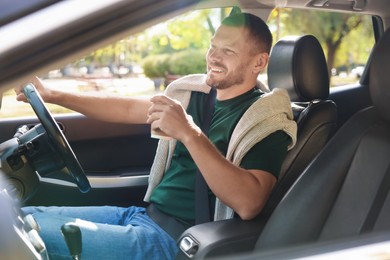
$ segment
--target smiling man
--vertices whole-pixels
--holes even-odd
[[[295,144],[296,134],[296,125],[292,118],[289,96],[285,91],[279,90],[268,93],[257,80],[258,74],[266,68],[273,38],[265,22],[253,15],[241,13],[227,17],[215,33],[206,56],[207,62],[207,74],[186,76],[172,83],[164,95],[158,95],[148,100],[129,97],[99,96],[95,94],[68,93],[46,88],[38,78],[32,79],[44,100],[67,107],[94,118],[113,122],[138,123],[149,123],[153,129],[160,129],[172,140],[160,140],[145,197],[150,204],[147,209],[138,207],[121,208],[117,207],[30,207],[22,209],[27,213],[33,213],[42,228],[41,235],[46,244],[49,255],[57,259],[69,255],[59,231],[62,224],[69,222],[78,222],[83,238],[83,258],[100,259],[104,258],[167,259],[173,258],[177,252],[176,238],[181,231],[195,224],[195,181],[198,168],[209,187],[208,197],[211,204],[215,204],[214,220],[231,218],[236,214],[244,220],[252,219],[260,213],[276,181],[287,150]],[[204,110],[208,109],[205,104],[211,89],[216,90],[214,109],[207,137],[199,126],[204,122]],[[26,100],[17,88],[17,100]],[[110,110],[106,109],[106,104],[110,104]]]
[[[238,26],[242,23],[245,23],[245,20],[228,18],[224,20],[222,26],[219,27],[211,41],[210,47],[207,54],[208,71],[206,81],[207,84],[221,90],[229,89],[230,91],[234,90],[239,91],[235,94],[238,95],[248,90],[249,86],[255,86],[258,74],[264,69],[268,62],[272,41],[272,36],[266,32],[268,28],[262,27],[260,23],[257,28]]]

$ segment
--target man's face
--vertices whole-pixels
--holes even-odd
[[[234,27],[222,25],[216,32],[214,36],[211,40],[211,44],[206,56],[207,66],[207,74],[206,83],[210,86],[216,87],[218,89],[226,89],[233,86],[244,84],[247,79],[247,76],[252,73],[253,55],[251,55],[250,48],[251,45],[248,39],[248,34],[245,28],[241,27]]]

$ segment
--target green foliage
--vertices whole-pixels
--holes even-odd
[[[191,49],[197,49],[205,51],[208,47],[212,36],[223,18],[230,13],[231,8],[222,8],[220,9],[207,9],[190,12],[172,19],[165,23],[159,24],[148,29],[138,35],[138,39],[142,38],[142,40],[137,41],[138,46],[142,44],[142,48],[134,49],[137,53],[142,53],[142,57],[158,54],[167,53],[173,53],[184,50]]]
[[[282,9],[275,9],[271,15],[269,23],[274,33],[275,42],[279,38],[288,35],[296,35],[311,34],[317,37],[323,47],[328,64],[328,69],[342,65],[348,67],[360,63],[366,63],[369,52],[373,45],[372,24],[369,16],[359,15],[352,15],[344,13],[336,13],[317,11]]]
[[[208,49],[209,41],[212,35],[212,33],[205,22],[210,14],[210,10],[203,10],[198,12],[182,16],[177,19],[174,19],[167,24],[167,28],[168,32],[169,42],[172,48],[176,51],[192,48],[197,49]]]
[[[346,36],[344,40],[341,44],[338,53],[337,58],[335,61],[335,67],[345,64],[351,65],[352,66],[358,64],[365,64],[370,54],[371,50],[375,43],[375,39],[374,39],[371,19],[368,17],[364,17],[361,25],[355,30],[351,31],[349,35]],[[364,40],[356,40],[363,37],[366,39]]]
[[[195,73],[203,73],[206,71],[206,67],[205,52],[198,50],[186,50],[173,54],[169,60],[169,70],[170,74],[177,75],[185,75]]]
[[[166,54],[161,54],[159,55],[152,55],[145,58],[142,65],[144,72],[145,76],[149,77],[150,78],[155,78],[164,77],[167,73],[169,68],[169,64],[168,59],[169,61],[169,56]]]
[[[204,55],[209,45],[211,38],[222,19],[231,13],[238,12],[238,8],[222,8],[220,9],[207,9],[190,12],[150,28],[142,32],[135,34],[92,53],[79,62],[83,67],[92,63],[96,66],[106,66],[111,63],[120,64],[131,64],[135,63],[142,64],[146,75],[151,78],[164,77],[168,74],[185,75],[191,73],[201,73],[205,71],[205,59]],[[374,38],[372,34],[372,24],[370,16],[358,15],[351,15],[343,13],[334,13],[318,11],[298,10],[276,8],[270,15],[268,22],[274,37],[274,43],[280,38],[287,35],[295,35],[312,34],[318,38],[324,50],[330,70],[331,68],[342,66],[351,68],[356,64],[365,64],[374,42]]]
[[[202,52],[206,52],[211,38],[222,19],[228,15],[232,8],[218,8],[216,9],[207,9],[194,11],[181,15],[166,22],[154,26],[142,32],[132,35],[105,47],[97,50],[82,59],[75,62],[82,65],[82,66],[92,64],[96,66],[106,66],[112,63],[117,64],[128,64],[137,63],[141,64],[145,57],[153,56],[163,54],[171,54],[185,50],[196,49]],[[160,59],[164,60],[164,57],[157,57],[159,60],[154,61],[146,59],[144,65],[146,73],[154,77],[161,77],[163,72],[167,71],[166,66],[158,70],[159,65],[151,65],[159,62],[165,64]]]
[[[152,78],[164,77],[169,74],[174,75],[185,75],[195,73],[204,73],[206,69],[205,53],[202,51],[189,49],[191,50],[186,50],[169,55],[163,54],[155,55],[151,55],[144,59],[143,64],[143,68],[144,72],[147,77]]]

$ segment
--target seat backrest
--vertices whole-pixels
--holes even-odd
[[[291,99],[294,116],[298,126],[297,139],[296,147],[289,151],[285,160],[282,165],[278,182],[267,204],[266,209],[270,213],[294,182],[323,147],[334,133],[337,125],[337,109],[335,103],[327,99],[329,95],[329,77],[326,60],[321,46],[317,39],[311,35],[305,35],[303,36],[293,36],[285,37],[278,41],[273,48],[270,57],[268,68],[268,84],[270,89],[278,88],[282,88],[287,90]]]
[[[369,87],[373,106],[360,111],[345,123],[308,167],[275,209],[265,226],[257,242],[256,249],[261,249],[288,246],[311,242],[346,238],[377,231],[390,230],[390,197],[388,193],[390,186],[390,89],[389,85],[390,79],[390,31],[388,30],[377,45],[373,53],[369,73]]]

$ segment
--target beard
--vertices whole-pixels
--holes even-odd
[[[214,75],[210,70],[207,72],[206,83],[208,85],[211,87],[218,89],[226,89],[232,87],[232,86],[242,84],[244,81],[244,72],[246,68],[247,67],[242,64],[241,64],[233,71],[229,72],[223,77],[223,75]],[[226,67],[225,67],[220,64],[212,64],[215,66],[222,68],[224,68],[224,71],[227,71]],[[223,78],[221,79],[222,76]]]

